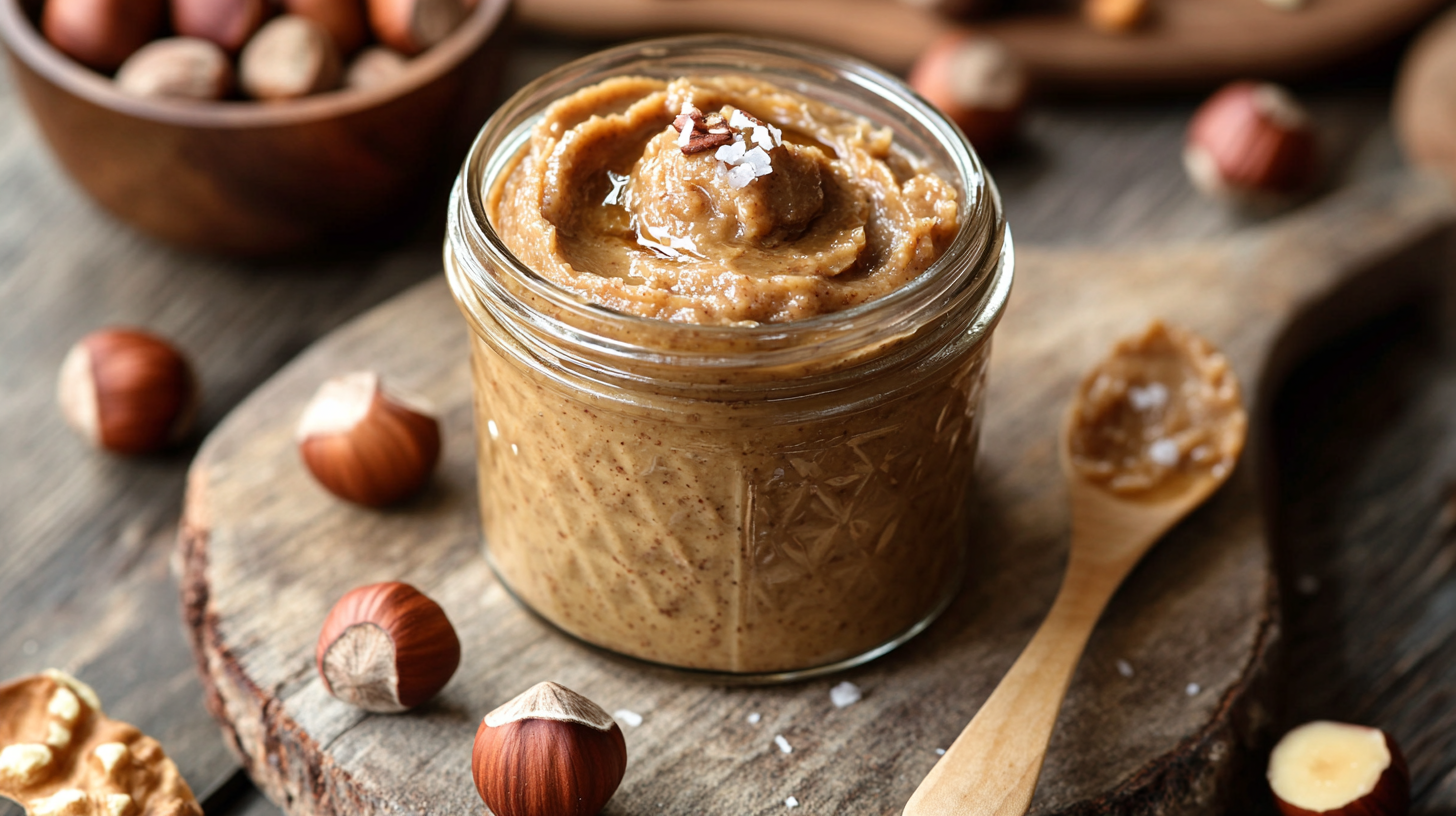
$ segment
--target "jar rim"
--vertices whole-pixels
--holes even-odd
[[[1009,294],[1014,265],[1010,237],[997,187],[965,136],[951,120],[893,74],[847,54],[777,38],[706,33],[644,40],[600,51],[554,69],[523,87],[498,108],[480,131],[467,156],[451,197],[448,245],[460,243],[485,254],[495,270],[555,310],[588,323],[606,323],[635,330],[634,337],[665,330],[690,331],[708,347],[774,349],[791,336],[815,336],[817,344],[848,348],[881,323],[880,315],[915,313],[927,324],[951,306],[953,291],[967,293],[979,312],[970,331],[987,334],[999,320]],[[790,321],[715,325],[680,323],[622,312],[597,304],[536,272],[517,257],[492,226],[486,202],[487,193],[514,161],[545,107],[563,95],[559,88],[574,91],[647,62],[745,52],[797,64],[830,82],[847,81],[908,118],[932,136],[959,177],[957,186],[962,195],[960,225],[949,247],[909,283],[858,305]],[[662,351],[583,330],[578,323],[545,319],[553,331],[632,356],[634,351]],[[487,264],[464,264],[460,271],[477,290],[493,288]],[[727,71],[752,75],[759,66],[740,60],[724,65]],[[543,322],[541,310],[528,307],[534,322]],[[674,349],[674,356],[700,356]]]

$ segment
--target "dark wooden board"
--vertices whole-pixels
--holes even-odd
[[[1442,237],[1454,213],[1445,188],[1429,180],[1394,178],[1332,197],[1306,212],[1218,243],[1144,251],[1020,250],[1014,302],[996,338],[977,522],[985,532],[968,587],[944,619],[901,652],[846,675],[867,692],[863,702],[836,712],[827,698],[831,679],[769,689],[727,688],[600,655],[571,643],[518,608],[494,581],[478,554],[465,335],[442,281],[426,284],[331,335],[251,396],[209,439],[192,466],[182,539],[184,600],[211,707],[257,783],[291,813],[467,812],[480,807],[469,779],[468,750],[479,716],[533,682],[555,678],[613,709],[631,708],[647,718],[627,735],[633,763],[608,813],[771,813],[791,794],[813,812],[894,813],[1017,654],[1050,601],[1064,560],[1066,512],[1053,447],[1056,419],[1075,379],[1114,338],[1162,315],[1207,335],[1227,350],[1263,417],[1263,396],[1289,362],[1328,332],[1408,288],[1446,260]],[[1153,803],[1170,813],[1224,813],[1251,807],[1261,742],[1269,722],[1270,662],[1278,634],[1254,456],[1223,492],[1157,549],[1115,601],[1091,646],[1064,710],[1033,813],[1142,812]],[[290,434],[302,405],[323,377],[369,366],[442,405],[448,451],[436,483],[419,501],[382,515],[342,505],[313,485],[298,463]],[[367,716],[327,697],[312,670],[313,639],[331,601],[354,584],[387,578],[410,580],[443,603],[461,631],[466,653],[459,675],[436,702],[408,717]],[[796,747],[786,756],[772,745],[778,733]],[[1117,672],[1119,658],[1134,666],[1131,679]],[[757,727],[744,721],[751,710],[764,715]]]
[[[899,0],[517,0],[522,21],[543,30],[598,40],[692,31],[730,31],[804,39],[854,53],[896,71],[906,70],[934,39],[963,26],[995,35],[1020,55],[1039,84],[1066,89],[1092,89],[1122,93],[1139,90],[1200,87],[1237,78],[1295,79],[1309,76],[1366,53],[1404,33],[1445,5],[1448,0],[1312,0],[1299,12],[1278,11],[1260,0],[1155,0],[1153,17],[1145,27],[1122,37],[1091,30],[1075,13],[1020,15],[962,23]]]

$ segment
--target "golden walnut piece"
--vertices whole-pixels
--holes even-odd
[[[0,794],[23,804],[29,816],[203,816],[193,793],[159,744],[132,726],[106,717],[92,688],[57,670],[48,671],[0,686]]]

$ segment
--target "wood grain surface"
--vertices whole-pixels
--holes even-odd
[[[862,56],[895,71],[905,71],[934,39],[965,26],[1002,39],[1022,59],[1041,87],[1118,93],[1202,87],[1246,76],[1282,80],[1306,78],[1369,52],[1411,29],[1446,4],[1446,0],[1315,0],[1296,13],[1279,11],[1259,0],[1165,0],[1153,4],[1153,17],[1146,26],[1123,37],[1092,30],[1075,11],[1015,15],[963,23],[940,16],[921,4],[887,0],[517,0],[522,22],[547,31],[598,40],[697,31],[733,31],[772,36],[795,36]]]
[[[280,810],[247,783],[203,703],[168,567],[191,447],[160,457],[123,461],[94,454],[71,436],[54,412],[54,374],[69,343],[98,324],[125,322],[152,326],[186,345],[204,375],[203,433],[292,356],[347,318],[439,270],[439,226],[425,226],[415,239],[392,251],[260,265],[224,262],[169,249],[140,237],[101,213],[64,177],[17,98],[5,66],[0,64],[0,608],[0,674],[10,678],[55,664],[100,688],[110,711],[159,737],[214,816],[277,816]],[[1444,507],[1456,478],[1456,351],[1405,316],[1345,337],[1287,385],[1280,423],[1277,552],[1289,552],[1282,578],[1289,658],[1282,673],[1286,722],[1328,715],[1389,726],[1406,746],[1415,778],[1415,814],[1456,815],[1456,745],[1450,678],[1456,675],[1456,618],[1447,611],[1456,588]],[[1219,239],[1257,223],[1195,195],[1177,162],[1184,126],[1196,98],[1132,104],[1036,106],[1015,148],[992,164],[1019,240],[1044,246],[1103,247]],[[1402,163],[1386,117],[1388,75],[1376,72],[1356,86],[1306,90],[1329,147],[1332,189],[1388,173]],[[509,66],[513,86],[584,52],[580,45],[535,39],[522,44]],[[22,812],[0,800],[0,815]]]
[[[303,355],[246,401],[209,439],[192,465],[182,535],[182,594],[212,708],[257,783],[292,814],[464,811],[478,806],[466,757],[479,717],[532,683],[551,678],[591,696],[609,710],[628,708],[647,717],[627,738],[634,762],[607,813],[768,813],[792,796],[814,812],[894,813],[1014,659],[1049,603],[1065,559],[1066,499],[1053,451],[1057,419],[1075,380],[1115,337],[1163,316],[1203,334],[1225,349],[1247,386],[1256,419],[1287,364],[1322,336],[1444,269],[1450,194],[1437,180],[1396,177],[1343,192],[1300,215],[1220,242],[1137,252],[1041,251],[1022,245],[1014,301],[997,335],[975,523],[980,532],[968,586],[941,623],[891,657],[846,674],[866,691],[866,700],[838,712],[828,701],[829,680],[765,689],[723,687],[611,658],[570,642],[520,609],[493,579],[478,553],[465,330],[441,281],[430,282],[352,323]],[[1051,746],[1033,813],[1112,812],[1228,813],[1250,810],[1270,715],[1268,670],[1278,631],[1254,466],[1247,459],[1230,486],[1171,535],[1132,577],[1090,645]],[[419,500],[384,515],[340,504],[316,487],[298,463],[291,430],[307,397],[328,375],[369,367],[441,405],[447,452],[434,487]],[[407,716],[370,716],[328,697],[312,669],[317,626],[335,598],[359,583],[405,579],[441,602],[460,630],[465,655],[458,677],[435,702]],[[773,747],[778,734],[796,748],[790,755]],[[1118,659],[1134,667],[1130,679],[1117,670]]]

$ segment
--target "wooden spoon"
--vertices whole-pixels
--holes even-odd
[[[1065,419],[1060,440],[1062,469],[1068,481],[1072,510],[1072,532],[1068,567],[1054,604],[1036,634],[980,710],[918,787],[903,811],[905,816],[1020,816],[1028,811],[1063,698],[1085,646],[1103,610],[1127,574],[1159,538],[1215,492],[1227,479],[1245,441],[1247,421],[1240,399],[1238,385],[1222,356],[1197,337],[1155,323],[1143,338],[1125,341],[1085,380]],[[1133,494],[1118,493],[1075,464],[1074,436],[1085,431],[1088,393],[1097,377],[1127,351],[1161,332],[1189,345],[1183,350],[1211,354],[1189,371],[1217,372],[1225,397],[1232,397],[1223,415],[1205,414],[1202,419],[1218,423],[1217,437],[1226,455],[1201,467],[1184,452],[1173,476],[1151,490]],[[1173,402],[1185,398],[1188,391],[1175,384],[1163,396]],[[1100,413],[1103,420],[1126,419],[1134,411],[1124,403],[1119,414]]]

